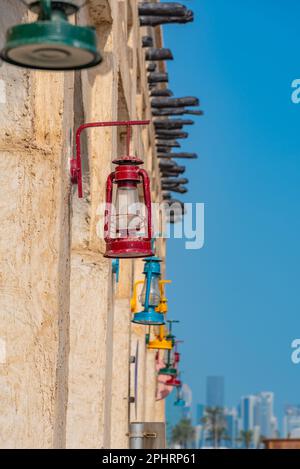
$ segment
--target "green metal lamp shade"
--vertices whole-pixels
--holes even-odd
[[[96,43],[96,31],[92,28],[73,25],[65,21],[36,21],[38,22],[18,25],[10,28],[7,34],[7,41],[5,46],[1,53],[1,57],[3,60],[13,64],[34,69],[55,70],[73,70],[91,67],[100,63],[102,59],[100,54],[97,50]]]
[[[160,369],[158,373],[159,375],[176,376],[178,372],[176,368],[174,368],[170,365],[168,365],[165,367]]]
[[[68,16],[76,12],[78,8],[71,0],[67,2],[59,0],[55,1],[47,0],[41,0],[29,3],[28,8],[38,14],[38,19],[36,22],[17,25],[10,28],[7,33],[7,42],[0,55],[3,60],[12,64],[28,68],[47,70],[73,70],[91,67],[100,63],[102,59],[100,54],[97,49],[97,39],[95,29],[91,27],[74,25],[68,22]]]

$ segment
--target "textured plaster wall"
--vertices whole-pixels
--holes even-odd
[[[66,416],[69,340],[68,326],[69,318],[70,235],[69,226],[69,179],[66,158],[68,145],[64,129],[71,125],[72,107],[72,76],[47,73],[40,75],[2,64],[0,71],[2,94],[0,114],[0,162],[2,186],[2,195],[0,205],[0,333],[3,349],[0,364],[0,443],[1,448],[16,447],[64,447]],[[7,25],[18,22],[26,16],[20,2],[2,2],[0,19],[1,41]]]
[[[57,73],[30,71],[4,64],[0,68],[0,171],[2,188],[0,203],[0,447],[5,448],[111,448],[128,448],[128,422],[136,420],[164,420],[162,403],[155,403],[155,388],[156,384],[153,353],[145,348],[145,328],[132,326],[129,303],[134,280],[142,277],[142,261],[121,261],[120,282],[116,285],[110,261],[104,258],[105,244],[97,235],[97,226],[100,221],[99,206],[104,200],[105,179],[112,168],[111,160],[122,147],[123,135],[115,129],[88,130],[82,137],[84,185],[84,199],[78,200],[76,189],[70,185],[69,160],[73,151],[74,130],[84,121],[149,118],[150,111],[143,52],[141,48],[141,32],[138,24],[136,0],[92,0],[78,15],[78,24],[95,24],[104,60],[101,66],[81,72]],[[4,33],[8,26],[33,18],[18,0],[2,0],[0,7],[0,46],[4,41]],[[152,127],[133,134],[133,150],[146,157],[145,165],[152,175],[152,182],[158,181],[157,162],[152,163],[153,131]],[[138,384],[134,386],[135,364],[130,364],[130,356],[135,354],[139,343]],[[153,184],[153,198],[159,197],[157,185]],[[130,405],[129,396],[137,398]]]

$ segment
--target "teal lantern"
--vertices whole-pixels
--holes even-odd
[[[153,256],[144,260],[144,271],[145,279],[143,288],[140,299],[142,306],[143,304],[144,311],[136,312],[133,317],[132,322],[144,325],[162,325],[165,323],[164,319],[164,315],[156,310],[160,302],[160,288],[159,283],[161,274],[160,265],[161,260],[157,257]]]
[[[179,407],[185,407],[185,405],[186,405],[184,400],[180,398],[178,399],[174,402],[174,406]]]
[[[38,18],[36,22],[15,25],[7,31],[6,43],[0,54],[1,58],[8,63],[19,66],[33,69],[61,71],[74,70],[86,68],[94,66],[100,63],[102,58],[97,48],[97,40],[95,28],[91,27],[74,25],[68,22],[68,16],[77,12],[79,7],[71,1],[67,2],[63,1],[40,0],[28,4],[29,9],[38,14]]]
[[[186,406],[186,402],[184,400],[182,396],[182,386],[176,388],[176,392],[177,394],[175,403],[174,401],[174,406],[179,407],[184,407]]]

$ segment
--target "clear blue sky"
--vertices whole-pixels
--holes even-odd
[[[290,344],[293,339],[300,337],[300,222],[300,106],[291,103],[291,81],[300,77],[299,38],[300,0],[187,0],[183,2],[195,11],[195,23],[183,26],[173,25],[164,27],[165,46],[173,50],[175,61],[169,64],[170,86],[177,96],[198,95],[206,116],[197,119],[196,126],[187,128],[191,135],[183,145],[184,151],[197,151],[200,159],[187,163],[186,174],[190,181],[188,194],[181,198],[188,202],[205,202],[205,247],[198,251],[186,251],[181,240],[168,241],[167,273],[174,283],[168,287],[170,316],[183,321],[177,330],[185,342],[182,346],[183,379],[192,387],[194,401],[203,402],[205,398],[205,380],[207,375],[218,374],[226,376],[226,405],[236,405],[241,395],[267,390],[274,391],[277,413],[281,418],[281,411],[285,403],[300,403],[300,366],[292,365]]]

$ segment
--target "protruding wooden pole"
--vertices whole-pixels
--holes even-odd
[[[193,125],[194,123],[195,122],[189,119],[183,120],[185,119],[172,120],[166,119],[162,120],[156,119],[154,121],[154,125],[156,129],[166,129],[170,130],[179,129],[186,125]]]
[[[178,130],[158,130],[156,131],[156,135],[158,138],[162,138],[167,140],[178,139],[184,139],[188,138],[189,133]]]
[[[189,9],[189,13],[185,16],[181,17],[172,16],[166,17],[168,16],[140,16],[140,25],[143,26],[151,26],[153,27],[165,24],[173,24],[171,23],[185,24],[191,22],[193,22],[194,18],[193,14]]]
[[[199,156],[195,153],[186,153],[184,152],[180,153],[162,152],[158,154],[158,158],[163,159],[177,158],[178,159],[197,159],[198,157]]]
[[[148,77],[148,82],[151,83],[163,83],[168,82],[168,75],[167,73],[157,72],[152,72],[154,73],[150,73]]]
[[[188,110],[184,108],[165,108],[163,109],[152,109],[152,112],[153,116],[158,117],[164,117],[181,116],[185,114],[190,115],[196,115],[200,116],[204,114],[202,110]]]
[[[156,26],[161,24],[176,23],[187,23],[193,21],[194,17],[193,12],[183,5],[177,2],[163,2],[159,3],[147,2],[143,2],[139,4],[140,25],[145,26]]]
[[[158,61],[169,60],[173,60],[173,55],[170,49],[164,48],[157,49],[153,48],[146,50],[146,60],[149,61]]]
[[[184,194],[188,192],[188,189],[186,187],[178,185],[170,186],[168,186],[164,184],[162,184],[162,190],[166,190],[172,192],[176,192],[182,194]]]
[[[186,167],[184,166],[177,166],[179,167],[169,168],[160,168],[161,173],[163,177],[173,177],[177,175],[182,174],[186,171]]]
[[[142,47],[146,48],[147,47],[153,47],[153,38],[150,36],[143,36],[142,39]]]
[[[187,96],[187,97],[176,98],[170,97],[172,98],[164,97],[153,98],[151,102],[151,107],[160,109],[163,108],[174,108],[190,106],[199,106],[200,102],[198,98],[196,97]]]
[[[190,183],[188,182],[190,181],[186,178],[163,178],[165,177],[161,178],[162,184],[167,185],[182,185]]]
[[[150,96],[153,97],[169,97],[173,96],[173,92],[169,89],[161,89],[155,88],[151,91]]]
[[[157,67],[157,65],[156,64],[152,62],[153,63],[148,64],[147,69],[148,72],[155,72],[155,71]]]
[[[179,148],[181,147],[180,143],[175,140],[172,140],[158,139],[156,143],[157,144],[157,148],[165,147],[169,148],[173,147],[174,148]],[[159,149],[158,151],[160,151]]]
[[[150,16],[186,16],[188,9],[184,5],[177,2],[163,2],[159,3],[153,2],[139,2],[138,9],[139,15]]]

